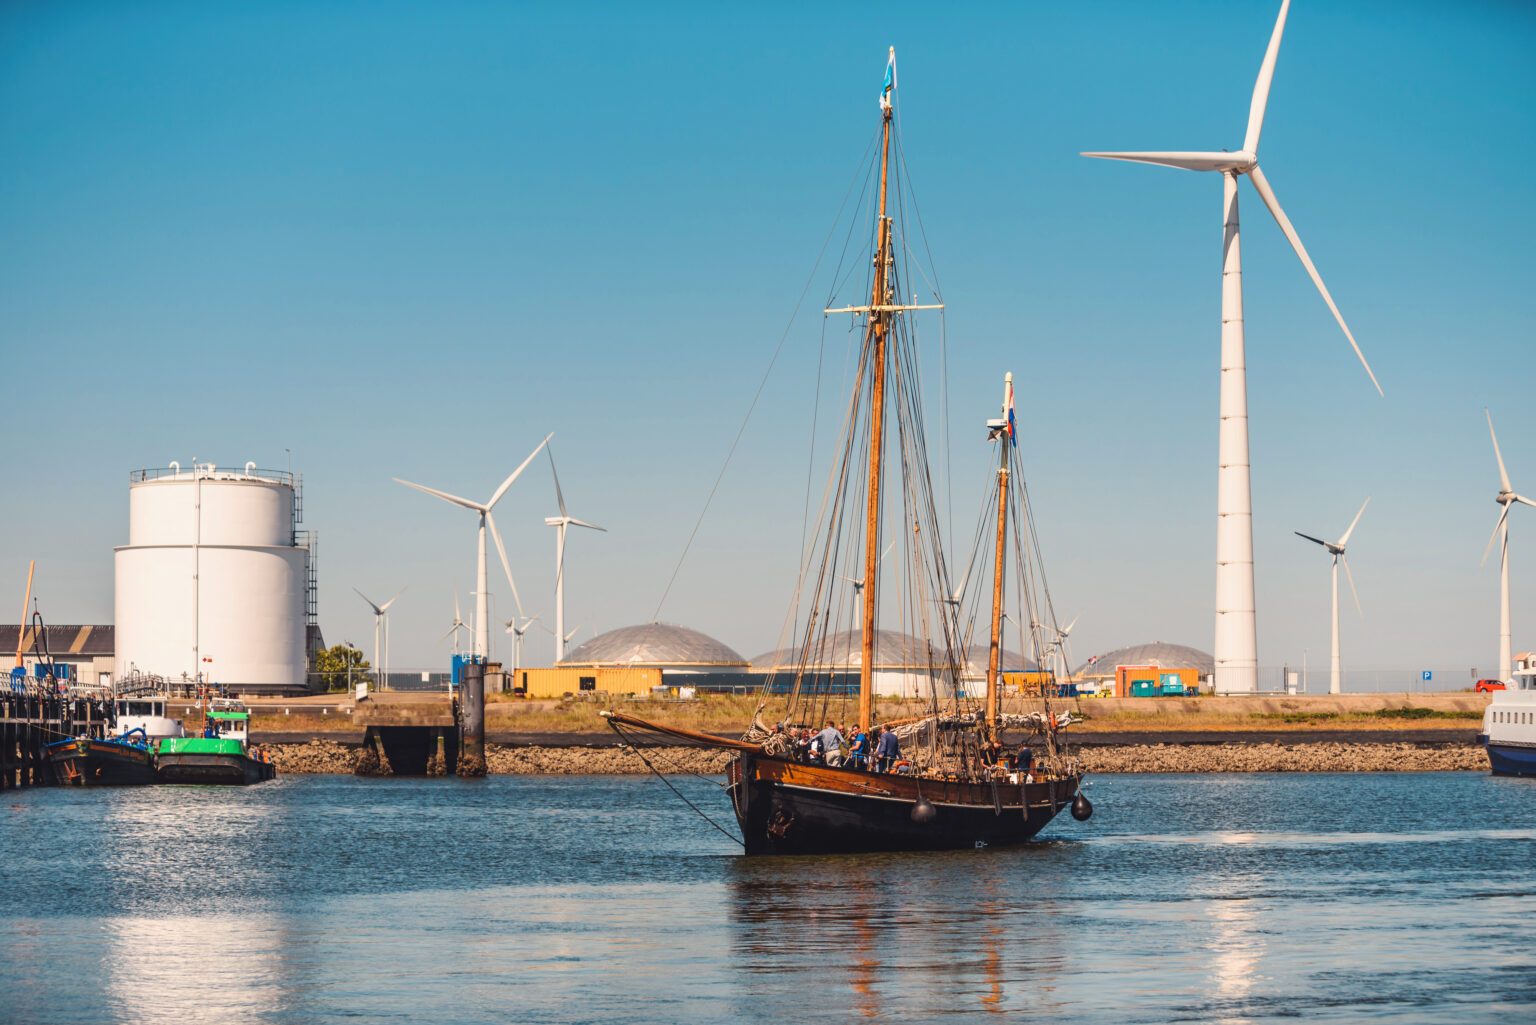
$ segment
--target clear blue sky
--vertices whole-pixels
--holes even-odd
[[[905,148],[949,308],[957,487],[980,483],[987,452],[974,427],[994,408],[1002,371],[1018,377],[1029,476],[1058,607],[1086,613],[1073,637],[1075,656],[1154,638],[1211,648],[1221,183],[1213,176],[1081,159],[1080,149],[1237,148],[1277,2],[947,5],[8,4],[0,18],[0,320],[13,419],[0,521],[8,594],[37,558],[44,612],[56,623],[112,619],[112,546],[126,542],[127,472],[177,459],[283,467],[286,447],[306,479],[306,525],[320,531],[321,621],[328,640],[371,641],[370,617],[351,586],[379,596],[409,584],[393,622],[395,665],[438,663],[454,587],[472,587],[473,517],[390,482],[393,475],[482,498],[551,429],[571,511],[611,531],[571,537],[567,619],[604,629],[648,620],[874,127],[886,46],[898,47]],[[1264,168],[1385,387],[1379,399],[1277,228],[1242,185],[1261,663],[1326,659],[1328,559],[1290,531],[1338,536],[1366,494],[1374,497],[1350,547],[1367,617],[1344,616],[1346,665],[1492,667],[1496,648],[1497,557],[1479,569],[1498,480],[1481,410],[1491,407],[1516,488],[1536,496],[1534,378],[1536,9],[1515,3],[1297,2],[1290,15],[1260,152]],[[749,656],[774,645],[793,580],[820,314],[797,319],[781,362],[662,617],[710,632]],[[526,606],[552,618],[554,489],[539,463],[498,508]],[[1536,646],[1536,510],[1515,510],[1515,648]],[[495,572],[498,611],[511,605]]]

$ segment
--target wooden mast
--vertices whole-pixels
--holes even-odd
[[[879,203],[878,240],[873,279],[869,328],[872,338],[873,374],[865,550],[859,712],[859,725],[867,729],[873,726],[873,673],[876,613],[878,598],[877,574],[879,559],[880,493],[882,465],[887,319],[892,313],[880,308],[887,304],[890,227],[890,220],[887,215],[887,187],[893,103],[882,104],[883,134]]]
[[[998,732],[1000,689],[998,685],[1001,647],[1001,623],[1003,614],[1008,485],[1010,473],[1009,447],[1012,442],[1013,408],[1011,372],[1005,375],[1004,399],[1001,419],[992,421],[988,425],[1001,442],[998,475],[998,504],[991,631],[986,689],[985,729],[988,740],[995,740]]]

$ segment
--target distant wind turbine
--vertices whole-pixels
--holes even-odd
[[[537,613],[533,616],[525,619],[520,616],[515,616],[505,623],[505,632],[513,635],[514,639],[513,644],[512,670],[514,675],[522,663],[522,650],[524,637],[527,632],[539,618],[541,614]]]
[[[407,588],[403,588],[382,605],[375,603],[354,586],[354,590],[371,608],[375,616],[374,666],[377,686],[382,689],[387,685],[388,641],[387,610]]]
[[[452,654],[460,655],[459,638],[459,630],[469,628],[462,620],[459,602],[455,587],[454,594],[454,617],[451,628],[437,643],[440,644],[451,636],[454,642]]]
[[[1259,166],[1256,154],[1290,0],[1284,0],[1253,90],[1247,130],[1242,148],[1235,152],[1088,152],[1083,156],[1137,162],[1221,174],[1224,182],[1224,216],[1221,377],[1219,419],[1217,566],[1215,638],[1215,686],[1218,693],[1256,691],[1258,666],[1253,564],[1253,542],[1237,181],[1246,174],[1304,266],[1380,394],[1380,385]]]
[[[1333,556],[1332,579],[1332,624],[1330,694],[1342,694],[1338,600],[1338,569],[1342,562],[1359,613],[1363,618],[1363,613],[1345,554],[1346,546],[1369,501],[1368,496],[1349,527],[1337,541],[1332,543],[1296,531],[1296,535],[1324,547]]]
[[[853,584],[854,588],[855,600],[861,593],[865,582],[863,576],[856,578],[844,575],[840,575],[841,579],[847,580]],[[880,561],[883,561],[893,548],[896,542],[893,540],[890,544],[880,556]],[[946,599],[940,599],[942,602]]]
[[[556,618],[555,633],[556,643],[555,664],[563,661],[566,654],[566,645],[576,631],[565,634],[564,627],[563,576],[567,526],[576,526],[606,532],[606,529],[569,516],[566,509],[551,448],[548,453],[557,494],[557,500],[560,512],[558,516],[545,518],[546,525],[556,527],[557,553],[556,578]]]
[[[449,502],[476,511],[479,515],[477,573],[476,616],[474,627],[474,655],[484,659],[489,658],[489,630],[486,534],[488,528],[495,542],[500,558],[516,600],[516,592],[502,540],[490,512],[515,480],[552,437],[552,433],[544,439],[512,474],[502,482],[487,502],[478,503],[398,478],[393,478],[398,482]]]
[[[1536,506],[1536,502],[1514,492],[1498,444],[1491,420],[1491,414],[1485,409],[1501,479],[1501,487],[1495,501],[1503,508],[1483,555],[1482,564],[1486,564],[1486,559],[1495,539],[1501,539],[1500,636],[1498,679],[1508,683],[1511,677],[1511,628],[1508,553],[1508,513],[1515,502]]]

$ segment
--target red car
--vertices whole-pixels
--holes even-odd
[[[1505,683],[1496,679],[1483,679],[1476,681],[1474,688],[1475,692],[1484,692],[1501,691],[1506,689]]]

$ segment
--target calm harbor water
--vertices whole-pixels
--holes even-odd
[[[1101,776],[1090,781],[1096,816],[1080,825],[1064,813],[1034,846],[940,854],[748,860],[653,778],[492,778],[482,781],[377,780],[292,776],[248,789],[25,790],[0,796],[0,1020],[11,1022],[678,1022],[1043,1019],[1059,1022],[1260,1022],[1278,1020],[1448,1022],[1531,1020],[1536,1009],[1536,783],[1466,773],[1382,775]],[[685,778],[683,792],[730,824],[724,797],[708,782]]]

